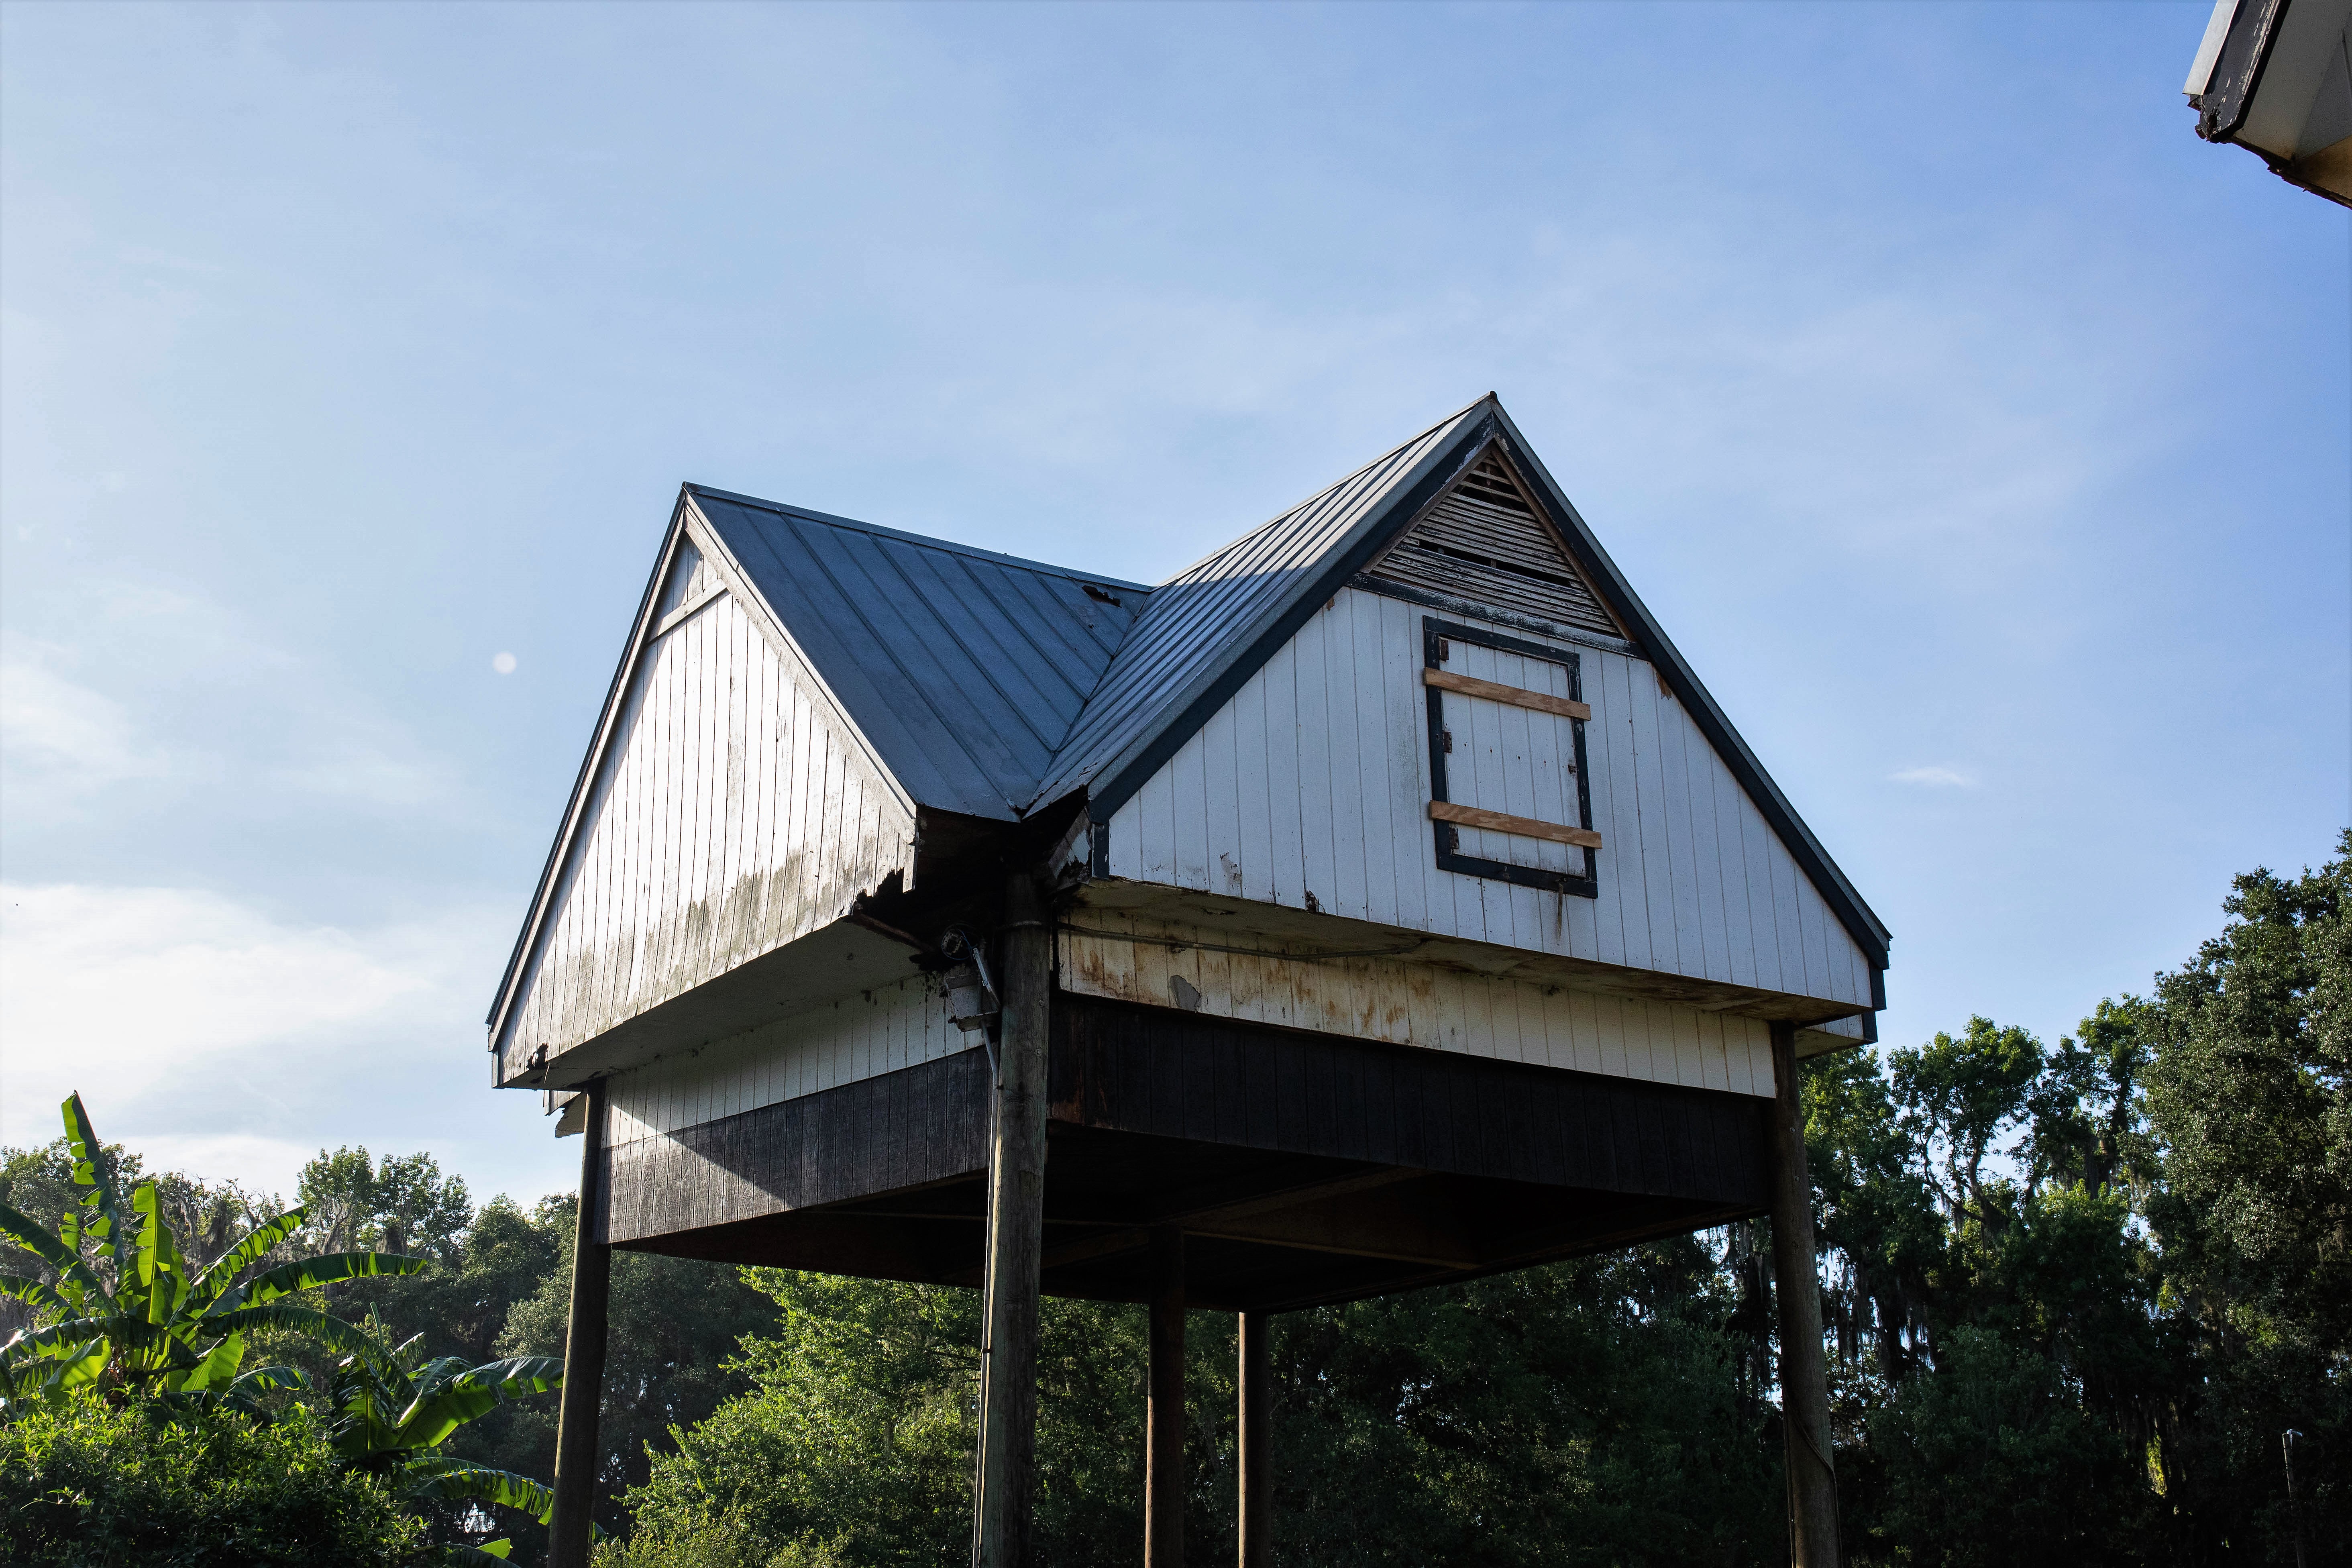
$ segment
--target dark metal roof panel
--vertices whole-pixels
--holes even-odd
[[[1491,394],[1194,564],[1157,589],[1055,757],[1037,801],[1052,800],[1085,784],[1129,773],[1164,732],[1171,732],[1229,668],[1250,658],[1264,632],[1278,623],[1341,557],[1385,521],[1390,503],[1405,493],[1488,408]]]
[[[701,517],[864,731],[898,783],[921,805],[1002,820],[1017,816],[1036,796],[1038,781],[1149,596],[1149,588],[694,486],[688,488]]]

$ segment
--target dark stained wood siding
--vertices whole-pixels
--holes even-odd
[[[607,1242],[623,1244],[927,1184],[985,1168],[990,1070],[984,1054],[974,1050],[608,1149],[607,1211],[601,1230]]]
[[[1549,1185],[1748,1205],[1764,1203],[1764,1103],[1752,1097],[1412,1048],[1387,1047],[1165,1009],[1133,1006],[1065,994],[1055,999],[1051,1117],[1066,1124]]]
[[[1199,1305],[1283,1309],[1454,1279],[1715,1225],[1762,1208],[1765,1103],[1753,1097],[1396,1047],[1060,994],[1055,1001],[1045,1264],[1049,1294],[1141,1300],[1150,1236],[1171,1223],[1193,1236]],[[976,1050],[615,1147],[606,1153],[608,1206],[598,1229],[614,1244],[693,1257],[966,1285],[979,1279],[990,1071]]]

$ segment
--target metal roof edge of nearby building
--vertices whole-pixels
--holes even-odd
[[[1634,640],[1641,644],[1815,886],[1860,947],[1882,973],[1887,963],[1891,933],[1813,835],[1619,569],[1498,402],[1495,416],[1527,478],[1539,486],[1585,565],[1601,582],[1614,608],[1633,623]],[[1882,994],[1874,998],[1874,1005],[1885,1005]]]
[[[1338,590],[1327,579],[1344,579],[1364,565],[1402,508],[1408,517],[1454,476],[1448,463],[1475,447],[1496,396],[1490,392],[1189,566],[1160,586],[1056,757],[1036,801],[1054,800],[1084,784],[1095,820],[1104,820],[1298,628],[1316,603]]]

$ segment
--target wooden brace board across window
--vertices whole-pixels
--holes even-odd
[[[1433,797],[1429,806],[1437,868],[1586,898],[1596,898],[1598,835],[1593,831],[1586,767],[1584,728],[1591,711],[1582,700],[1578,654],[1425,616],[1423,684],[1426,689]],[[1470,702],[1486,702],[1530,715],[1524,723],[1549,722],[1555,735],[1563,723],[1570,732],[1571,755],[1549,755],[1557,748],[1529,747],[1540,756],[1512,758],[1508,794],[1531,789],[1559,807],[1567,805],[1562,771],[1573,773],[1574,824],[1503,807],[1522,803],[1497,794],[1494,779],[1480,786],[1476,763],[1448,773],[1457,737],[1444,706],[1450,693],[1462,716],[1460,731],[1471,731]],[[1459,654],[1466,646],[1513,660],[1537,661],[1563,672],[1567,696],[1464,673]],[[1549,866],[1464,852],[1465,828],[1482,834],[1501,834],[1526,843],[1565,846],[1565,866]],[[1485,758],[1490,772],[1502,758]],[[1557,850],[1537,858],[1563,858]]]

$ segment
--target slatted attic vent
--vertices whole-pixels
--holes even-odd
[[[1618,637],[1625,635],[1572,562],[1505,463],[1491,452],[1481,459],[1370,568],[1369,574],[1423,593]]]

